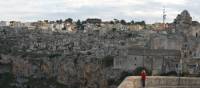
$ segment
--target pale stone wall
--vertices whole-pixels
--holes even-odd
[[[133,71],[138,67],[144,67],[153,72],[153,75],[157,75],[163,73],[167,73],[173,71],[178,71],[178,65],[180,61],[180,52],[176,50],[165,50],[147,49],[130,49],[126,52],[129,54],[117,56],[114,60],[114,68],[117,69],[129,70]],[[120,57],[123,56],[125,57]],[[124,50],[123,52],[125,52]]]
[[[160,36],[155,37],[157,36],[154,36],[150,43],[151,47],[151,49],[160,49],[175,50],[181,50],[183,42],[183,41],[182,37],[172,36],[172,35],[169,37],[165,35],[160,35],[162,36],[158,35]]]
[[[144,56],[130,55],[126,56],[128,57],[122,58],[124,57],[118,58],[117,57],[114,61],[114,68],[117,69],[129,70],[133,71],[134,70],[138,67],[143,67],[143,66],[152,71],[153,71],[153,75],[157,75],[162,73],[166,73],[172,71],[178,71],[178,70],[177,66],[179,62],[179,58],[175,56]]]
[[[180,88],[178,87],[185,88],[199,88],[200,84],[200,78],[188,77],[165,77],[157,76],[153,76],[151,77],[147,77],[146,83],[146,87],[149,88],[149,87],[152,88]],[[128,77],[117,87],[120,88],[141,88],[141,81],[139,76],[130,76],[132,77]]]

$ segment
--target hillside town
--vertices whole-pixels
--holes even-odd
[[[97,30],[104,31],[112,30],[112,28],[115,28],[119,30],[137,31],[142,31],[140,30],[148,29],[154,31],[159,31],[163,30],[172,29],[174,28],[174,25],[170,24],[169,23],[165,24],[165,29],[163,23],[146,24],[145,21],[138,21],[134,22],[133,20],[130,22],[126,22],[126,21],[122,19],[122,20],[115,19],[111,21],[102,21],[101,19],[97,18],[89,18],[83,21],[78,20],[74,22],[72,18],[69,18],[65,20],[59,19],[61,20],[51,21],[47,20],[34,22],[29,22],[11,21],[0,21],[0,27],[20,28],[23,28],[29,30],[33,30],[38,29],[51,31],[58,32],[66,32],[70,33],[71,32],[75,32],[79,30],[84,30],[84,32]]]
[[[6,88],[61,88],[115,88],[120,84],[123,79],[124,72],[134,72],[137,68],[142,67],[152,72],[151,75],[157,76],[174,72],[176,75],[189,76],[200,76],[200,23],[197,21],[193,21],[189,11],[185,10],[178,14],[173,23],[162,23],[146,24],[145,21],[137,22],[131,21],[130,23],[123,20],[114,19],[113,21],[103,21],[97,18],[89,18],[84,21],[73,21],[73,19],[69,18],[65,20],[49,21],[47,20],[35,22],[5,21],[0,21],[0,74],[8,73],[14,78],[5,84]]]

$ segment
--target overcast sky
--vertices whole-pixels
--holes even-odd
[[[182,10],[187,9],[190,13],[194,20],[200,20],[199,16],[200,12],[199,8],[200,6],[200,0],[0,0],[0,20],[10,20],[31,21],[42,20],[46,19],[51,20],[61,19],[72,18],[76,20],[79,19],[83,20],[87,18],[100,18],[104,20],[111,20],[115,18],[118,19],[124,19],[129,21],[132,20],[140,21],[141,20],[145,20],[147,23],[162,22],[162,10],[165,5],[167,16],[167,21],[171,23],[176,16],[176,15],[182,11]]]

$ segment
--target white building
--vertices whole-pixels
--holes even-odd
[[[114,24],[114,28],[116,28],[118,30],[128,30],[128,26],[124,25],[120,24],[122,23],[116,23],[118,24]]]
[[[58,30],[62,30],[64,28],[64,24],[62,23],[60,24],[55,24],[55,29]]]
[[[25,22],[24,25],[25,28],[26,26],[29,30],[33,30],[36,29],[36,26],[33,26],[31,22]]]
[[[73,32],[74,30],[74,25],[73,24],[69,24],[61,23],[62,24],[58,23],[52,23],[48,25],[48,28],[53,31],[57,31],[68,32]]]
[[[18,21],[11,21],[9,25],[10,27],[17,28],[26,27],[23,25],[25,24]]]
[[[31,22],[26,22],[25,21],[24,26],[27,27],[31,26]]]
[[[5,21],[0,21],[0,27],[5,26],[9,26],[9,22]]]
[[[68,33],[69,32],[75,32],[76,31],[75,28],[75,24],[71,23],[65,23],[65,27]]]
[[[49,25],[49,29],[53,31],[55,31],[55,24],[54,23],[50,23]]]

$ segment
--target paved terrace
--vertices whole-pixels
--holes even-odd
[[[146,82],[146,88],[200,88],[200,78],[190,77],[167,77],[161,76],[163,77],[159,76],[148,76]],[[141,81],[139,76],[129,76],[131,77],[127,77],[118,87],[119,88],[142,88],[141,85]]]

